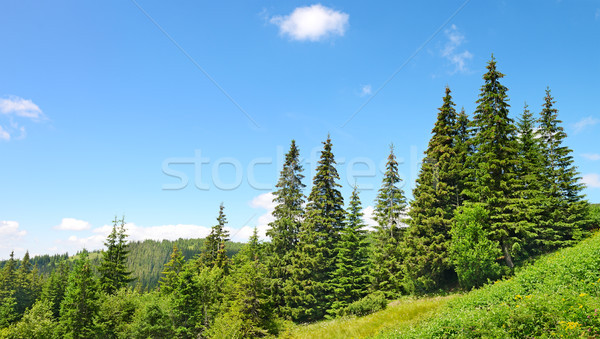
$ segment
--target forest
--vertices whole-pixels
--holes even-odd
[[[559,259],[554,252],[580,244],[591,247],[600,240],[592,235],[600,226],[600,206],[587,202],[577,169],[550,88],[545,89],[543,105],[538,113],[525,104],[516,120],[511,117],[508,93],[493,56],[488,63],[473,115],[457,109],[450,88],[446,86],[410,202],[405,195],[392,144],[375,204],[376,228],[367,230],[361,211],[360,187],[355,186],[348,198],[342,197],[331,137],[326,137],[309,191],[306,184],[299,148],[292,139],[273,195],[276,205],[266,241],[260,241],[256,231],[246,244],[230,242],[225,204],[221,204],[211,234],[204,239],[182,239],[174,241],[128,243],[124,218],[115,219],[103,251],[51,256],[12,258],[2,263],[0,278],[0,338],[228,338],[271,337],[281,335],[294,325],[347,317],[360,317],[385,309],[389,302],[408,296],[421,297],[479,291],[504,280],[514,285],[529,277],[518,272],[538,261],[548,264]],[[597,318],[581,330],[600,334],[600,322]],[[598,299],[600,290],[594,289],[582,294]],[[462,334],[431,331],[432,335],[443,337]],[[453,320],[440,317],[441,329]],[[588,265],[600,267],[597,256]],[[544,336],[534,330],[528,331],[531,336]]]

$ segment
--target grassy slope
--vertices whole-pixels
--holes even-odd
[[[511,278],[488,285],[449,302],[436,316],[412,329],[401,326],[384,333],[379,337],[394,337],[436,338],[453,337],[467,338],[486,337],[519,338],[527,337],[546,338],[583,336],[584,337],[600,337],[600,232],[574,247],[561,250],[540,259],[533,265],[522,269]]]
[[[373,314],[358,318],[354,317],[348,317],[318,322],[312,324],[294,326],[287,332],[280,336],[286,338],[365,338],[373,336],[382,331],[389,330],[393,328],[406,328],[411,327],[429,317],[444,304],[456,296],[447,296],[445,297],[437,297],[417,299],[413,298],[408,298],[393,302],[386,309]]]

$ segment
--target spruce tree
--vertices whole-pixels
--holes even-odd
[[[435,290],[450,282],[453,278],[452,266],[448,253],[449,243],[451,239],[450,231],[454,215],[454,210],[461,201],[459,189],[461,178],[462,163],[460,163],[457,135],[457,127],[461,128],[465,120],[457,121],[457,116],[449,87],[446,87],[443,103],[439,110],[437,117],[419,175],[416,181],[416,187],[413,192],[414,200],[411,204],[411,225],[406,234],[404,246],[404,263],[407,286],[414,292],[427,292]]]
[[[16,284],[16,270],[17,272],[16,262],[14,258],[14,251],[11,251],[9,259],[5,264],[0,273],[0,328],[6,327],[16,320],[18,316],[16,309],[17,304],[15,296]]]
[[[371,251],[372,265],[371,278],[372,288],[377,291],[383,291],[387,298],[394,298],[403,292],[402,281],[403,277],[402,268],[402,259],[399,246],[402,241],[405,228],[403,221],[405,219],[406,199],[400,185],[402,181],[399,175],[398,166],[392,144],[386,165],[386,171],[375,202],[374,214],[377,224]]]
[[[524,254],[529,256],[541,253],[540,249],[544,247],[542,235],[545,232],[539,228],[544,205],[547,204],[548,197],[542,184],[544,175],[542,166],[543,160],[541,150],[541,146],[538,140],[535,129],[535,119],[525,103],[524,110],[517,124],[517,140],[518,144],[517,148],[518,162],[516,169],[517,184],[516,189],[516,201],[517,206],[515,219],[517,232],[524,238],[525,242]]]
[[[340,232],[344,227],[345,215],[343,198],[338,188],[342,186],[336,182],[340,179],[335,164],[330,136],[327,136],[314,179],[306,210],[306,218],[302,224],[299,234],[299,243],[294,252],[291,275],[284,287],[286,298],[285,314],[289,314],[294,319],[300,321],[312,321],[322,318],[331,304],[331,294],[332,288],[330,280],[335,269],[335,250],[340,237]]]
[[[345,226],[342,230],[338,244],[336,262],[336,269],[332,275],[333,294],[335,298],[333,302],[329,313],[333,315],[337,315],[349,304],[362,298],[367,294],[370,282],[369,271],[370,267],[369,256],[369,245],[364,223],[362,218],[363,216],[361,202],[358,193],[358,188],[355,186],[349,202],[348,210]]]
[[[290,277],[289,269],[292,259],[292,254],[298,243],[298,235],[304,215],[304,207],[305,197],[303,193],[305,186],[301,180],[305,177],[302,173],[303,169],[299,159],[299,150],[292,139],[289,151],[286,155],[284,164],[276,188],[278,189],[273,194],[273,202],[277,203],[272,214],[275,220],[269,224],[269,228],[266,235],[270,237],[269,249],[270,255],[267,262],[270,279],[270,289],[273,303],[278,307],[285,305],[282,290],[283,286]]]
[[[490,220],[490,228],[489,233],[493,240],[500,244],[506,265],[513,268],[513,257],[515,253],[519,253],[523,243],[522,235],[517,234],[515,224],[516,211],[518,207],[515,203],[517,154],[517,145],[515,141],[516,129],[512,120],[509,116],[509,107],[507,93],[508,89],[500,83],[500,79],[505,76],[497,70],[494,56],[487,65],[488,72],[482,76],[485,82],[481,89],[474,116],[471,122],[472,136],[470,143],[474,153],[467,159],[468,173],[465,192],[469,200],[475,203],[481,203],[484,209],[488,212]]]
[[[131,273],[127,268],[127,257],[129,252],[127,248],[125,222],[123,217],[120,221],[116,217],[113,221],[113,228],[105,243],[106,249],[103,253],[102,261],[98,269],[100,273],[100,286],[102,291],[111,294],[121,288],[126,287],[128,283],[135,279],[130,278]]]
[[[185,262],[184,257],[179,249],[176,244],[174,244],[172,253],[169,261],[164,266],[164,268],[160,282],[160,292],[164,294],[170,294],[173,290],[177,281],[179,275],[183,269]]]
[[[227,221],[224,211],[224,205],[220,204],[219,213],[217,219],[217,224],[211,228],[211,231],[205,240],[205,247],[201,257],[202,264],[208,266],[208,267],[215,266],[222,268],[226,266],[228,262],[224,245],[229,239],[229,232],[225,228]]]
[[[52,271],[49,277],[47,278],[42,290],[41,297],[42,301],[48,301],[52,306],[53,317],[58,318],[60,314],[60,304],[64,298],[66,287],[65,281],[68,281],[69,275],[69,267],[64,261],[60,261],[58,267]]]
[[[582,237],[587,222],[586,218],[588,205],[581,192],[583,188],[576,168],[573,164],[572,150],[562,143],[567,136],[561,125],[562,121],[558,119],[558,111],[554,106],[555,102],[551,94],[550,89],[546,89],[546,94],[539,120],[539,132],[542,148],[544,171],[543,182],[550,198],[549,202],[545,207],[545,213],[542,219],[544,250],[548,251],[563,246],[571,244]]]
[[[93,269],[88,258],[88,254],[85,250],[77,260],[71,272],[66,289],[64,298],[61,304],[60,315],[60,322],[63,337],[68,338],[91,338],[96,336],[96,325],[94,321],[97,316],[99,295],[98,290],[98,285],[94,275]]]
[[[470,141],[469,119],[463,107],[456,120],[454,142],[455,158],[455,162],[457,165],[457,169],[459,173],[459,179],[456,183],[455,191],[453,194],[455,197],[453,204],[455,208],[461,207],[466,199],[464,193],[465,187],[466,189],[465,178],[466,166],[467,158],[472,155]]]

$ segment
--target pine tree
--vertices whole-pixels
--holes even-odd
[[[41,284],[37,270],[34,271],[30,262],[29,252],[27,250],[24,256],[16,273],[15,282],[15,296],[17,304],[16,309],[17,314],[22,315],[28,307],[29,309],[38,297],[41,291]]]
[[[224,205],[220,204],[219,213],[217,219],[217,224],[211,228],[211,231],[205,240],[205,246],[204,251],[201,256],[201,263],[207,267],[216,266],[222,268],[226,266],[228,262],[224,246],[227,241],[229,241],[229,232],[225,228],[227,221],[224,211]]]
[[[546,89],[546,94],[539,120],[539,131],[542,147],[542,151],[544,162],[544,185],[550,198],[549,202],[545,207],[545,214],[542,219],[544,250],[548,251],[563,246],[571,244],[582,237],[587,223],[586,218],[588,205],[581,192],[583,188],[576,168],[573,164],[572,150],[562,143],[567,136],[561,125],[562,121],[558,119],[558,111],[554,106],[555,102],[551,94],[550,89]]]
[[[286,307],[285,314],[290,314],[293,319],[300,321],[310,321],[322,318],[331,304],[331,287],[330,280],[335,267],[335,250],[340,237],[340,232],[344,226],[345,212],[343,208],[343,197],[338,189],[341,185],[336,182],[339,178],[335,163],[330,136],[328,136],[318,164],[306,210],[306,219],[302,224],[299,234],[299,243],[295,251],[291,273],[291,278],[286,283],[284,290],[286,297]]]
[[[302,173],[303,169],[299,160],[299,151],[293,139],[289,151],[285,157],[285,162],[278,181],[276,185],[277,189],[273,194],[273,201],[277,204],[272,213],[274,221],[269,224],[270,228],[266,233],[270,238],[269,249],[270,255],[266,263],[269,271],[272,302],[279,307],[285,304],[282,288],[290,276],[289,269],[292,259],[291,255],[298,244],[298,236],[301,223],[304,217],[304,207],[305,197],[303,193],[305,186],[301,180],[305,177]]]
[[[516,232],[525,239],[524,255],[530,256],[540,253],[540,249],[544,247],[543,238],[539,236],[544,233],[539,227],[541,220],[544,205],[549,200],[542,184],[542,179],[544,175],[542,166],[543,160],[541,151],[541,147],[536,134],[533,115],[525,104],[524,110],[517,124],[517,145],[518,164],[516,168],[517,185],[516,186],[516,204],[517,204],[515,220],[516,220]]]
[[[14,251],[11,251],[9,259],[5,264],[0,273],[0,329],[9,325],[18,317],[16,310],[17,303],[15,297],[16,285],[16,262],[14,258]]]
[[[52,271],[45,283],[42,290],[41,300],[50,302],[52,306],[53,317],[58,318],[60,314],[60,306],[65,294],[66,286],[65,281],[68,281],[69,275],[69,266],[63,261],[61,261],[56,269]]]
[[[358,193],[358,188],[355,186],[349,202],[348,212],[345,226],[341,232],[341,236],[338,244],[336,262],[336,269],[332,275],[333,294],[335,298],[329,313],[334,315],[338,314],[349,304],[362,298],[367,294],[370,282],[369,271],[369,251],[367,237],[364,223],[362,218],[361,205]]]
[[[103,258],[98,270],[100,273],[100,286],[103,292],[111,294],[121,288],[126,287],[128,283],[135,279],[130,278],[131,273],[127,268],[127,257],[129,252],[127,248],[126,237],[127,239],[124,217],[119,221],[116,217],[113,221],[113,228],[105,243],[106,249],[103,253]]]
[[[453,194],[456,199],[453,204],[455,208],[461,207],[466,199],[464,192],[466,186],[464,177],[466,169],[465,164],[467,162],[467,158],[472,155],[472,149],[470,145],[470,140],[469,119],[465,112],[464,108],[462,108],[456,119],[454,147],[455,151],[455,161],[459,175],[460,180],[456,181],[456,190]]]
[[[489,213],[490,227],[489,233],[493,240],[500,244],[506,264],[510,267],[514,267],[513,258],[514,254],[519,252],[523,244],[523,239],[516,232],[514,219],[517,214],[515,200],[516,183],[517,147],[515,140],[516,130],[512,119],[508,116],[509,110],[508,98],[506,93],[508,89],[498,81],[505,76],[496,69],[496,62],[493,56],[487,67],[488,71],[483,77],[485,81],[478,99],[477,106],[471,126],[473,136],[470,143],[473,148],[473,155],[468,158],[468,177],[465,192],[470,202],[481,203],[484,209]]]
[[[457,122],[457,116],[452,100],[450,88],[446,87],[443,104],[439,109],[438,115],[419,175],[416,181],[416,187],[413,192],[414,200],[410,206],[411,226],[406,233],[404,248],[404,262],[407,285],[414,292],[427,292],[435,290],[450,282],[454,277],[448,253],[448,249],[451,236],[449,232],[453,221],[454,211],[461,199],[460,193],[458,188],[462,180],[461,175],[462,165],[460,161],[457,136],[457,127],[461,128],[464,120]]]
[[[374,290],[384,292],[387,298],[394,298],[403,292],[402,283],[403,275],[401,266],[402,262],[399,245],[403,239],[403,235],[405,228],[403,221],[405,219],[406,199],[400,185],[402,181],[398,172],[398,164],[395,157],[393,145],[391,145],[383,180],[376,199],[374,211],[375,219],[377,223],[374,240],[372,247],[372,264],[371,281]]]
[[[173,290],[177,281],[179,275],[183,269],[185,262],[184,258],[181,252],[178,248],[176,244],[174,244],[172,253],[169,261],[164,266],[164,268],[160,282],[160,289],[161,293],[166,294],[170,294]]]
[[[61,304],[60,315],[60,324],[65,338],[90,338],[95,337],[96,327],[94,321],[97,316],[99,295],[97,282],[94,276],[93,269],[88,258],[88,254],[85,250],[77,260],[71,272],[65,293],[65,296]]]

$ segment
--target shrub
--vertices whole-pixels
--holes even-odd
[[[378,291],[363,297],[363,298],[348,305],[344,310],[344,315],[351,315],[362,316],[367,315],[386,308],[387,304],[387,301],[383,292]]]
[[[468,289],[482,285],[490,279],[495,279],[501,275],[501,267],[496,260],[501,254],[500,248],[498,242],[489,239],[489,235],[486,229],[489,219],[487,211],[479,205],[472,204],[468,204],[458,209],[455,214],[455,222],[450,232],[452,237],[450,248],[450,255],[461,286]]]

